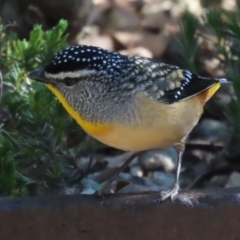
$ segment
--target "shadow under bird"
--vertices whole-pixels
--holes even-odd
[[[224,78],[211,78],[201,77],[179,67],[157,62],[147,58],[136,56],[125,56],[118,53],[91,46],[75,45],[59,52],[55,55],[49,64],[30,73],[29,77],[45,84],[56,96],[67,111],[88,134],[107,145],[123,150],[133,152],[131,157],[126,161],[113,178],[107,181],[100,194],[110,193],[112,180],[142,151],[157,148],[165,149],[172,146],[178,151],[178,157],[175,182],[169,190],[160,192],[160,201],[176,196],[179,190],[179,177],[182,157],[185,147],[185,139],[190,132],[197,123],[202,113],[205,104],[219,88],[221,84],[232,83]]]

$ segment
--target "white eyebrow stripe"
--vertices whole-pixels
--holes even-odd
[[[46,78],[54,79],[58,79],[61,80],[65,78],[77,78],[82,77],[96,73],[96,70],[76,70],[78,71],[66,72],[61,72],[56,74],[52,74],[45,71],[44,74]]]

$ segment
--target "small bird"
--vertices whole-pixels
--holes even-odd
[[[133,151],[132,155],[123,165],[116,174],[114,178],[142,151],[158,148],[164,149],[172,146],[178,151],[178,157],[175,182],[169,190],[160,192],[160,200],[171,199],[179,193],[179,179],[182,157],[185,147],[185,139],[197,123],[202,113],[205,104],[219,88],[223,84],[230,83],[226,78],[210,78],[202,77],[176,66],[160,63],[151,59],[138,56],[127,56],[97,47],[82,45],[75,45],[58,52],[47,66],[37,69],[29,74],[29,77],[45,84],[56,96],[67,111],[88,134],[105,144],[126,151]],[[106,183],[102,193],[108,192],[114,177]]]

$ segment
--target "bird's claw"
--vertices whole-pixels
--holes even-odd
[[[158,201],[158,202],[162,202],[169,198],[170,198],[172,201],[174,197],[178,194],[179,190],[179,186],[178,184],[174,184],[169,190],[165,191],[161,191],[160,194]]]
[[[113,182],[110,182],[106,181],[103,185],[101,189],[96,192],[97,195],[101,197],[102,197],[115,193],[115,188],[112,183]]]

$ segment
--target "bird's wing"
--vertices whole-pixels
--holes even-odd
[[[152,61],[147,62],[145,59],[140,65],[141,69],[147,69],[146,73],[144,73],[148,76],[148,80],[145,83],[144,91],[150,96],[154,97],[157,100],[166,104],[170,104],[187,99],[204,91],[208,89],[215,84],[220,82],[219,79],[207,78],[201,77],[187,70],[181,69],[179,67],[157,62],[154,65]]]

